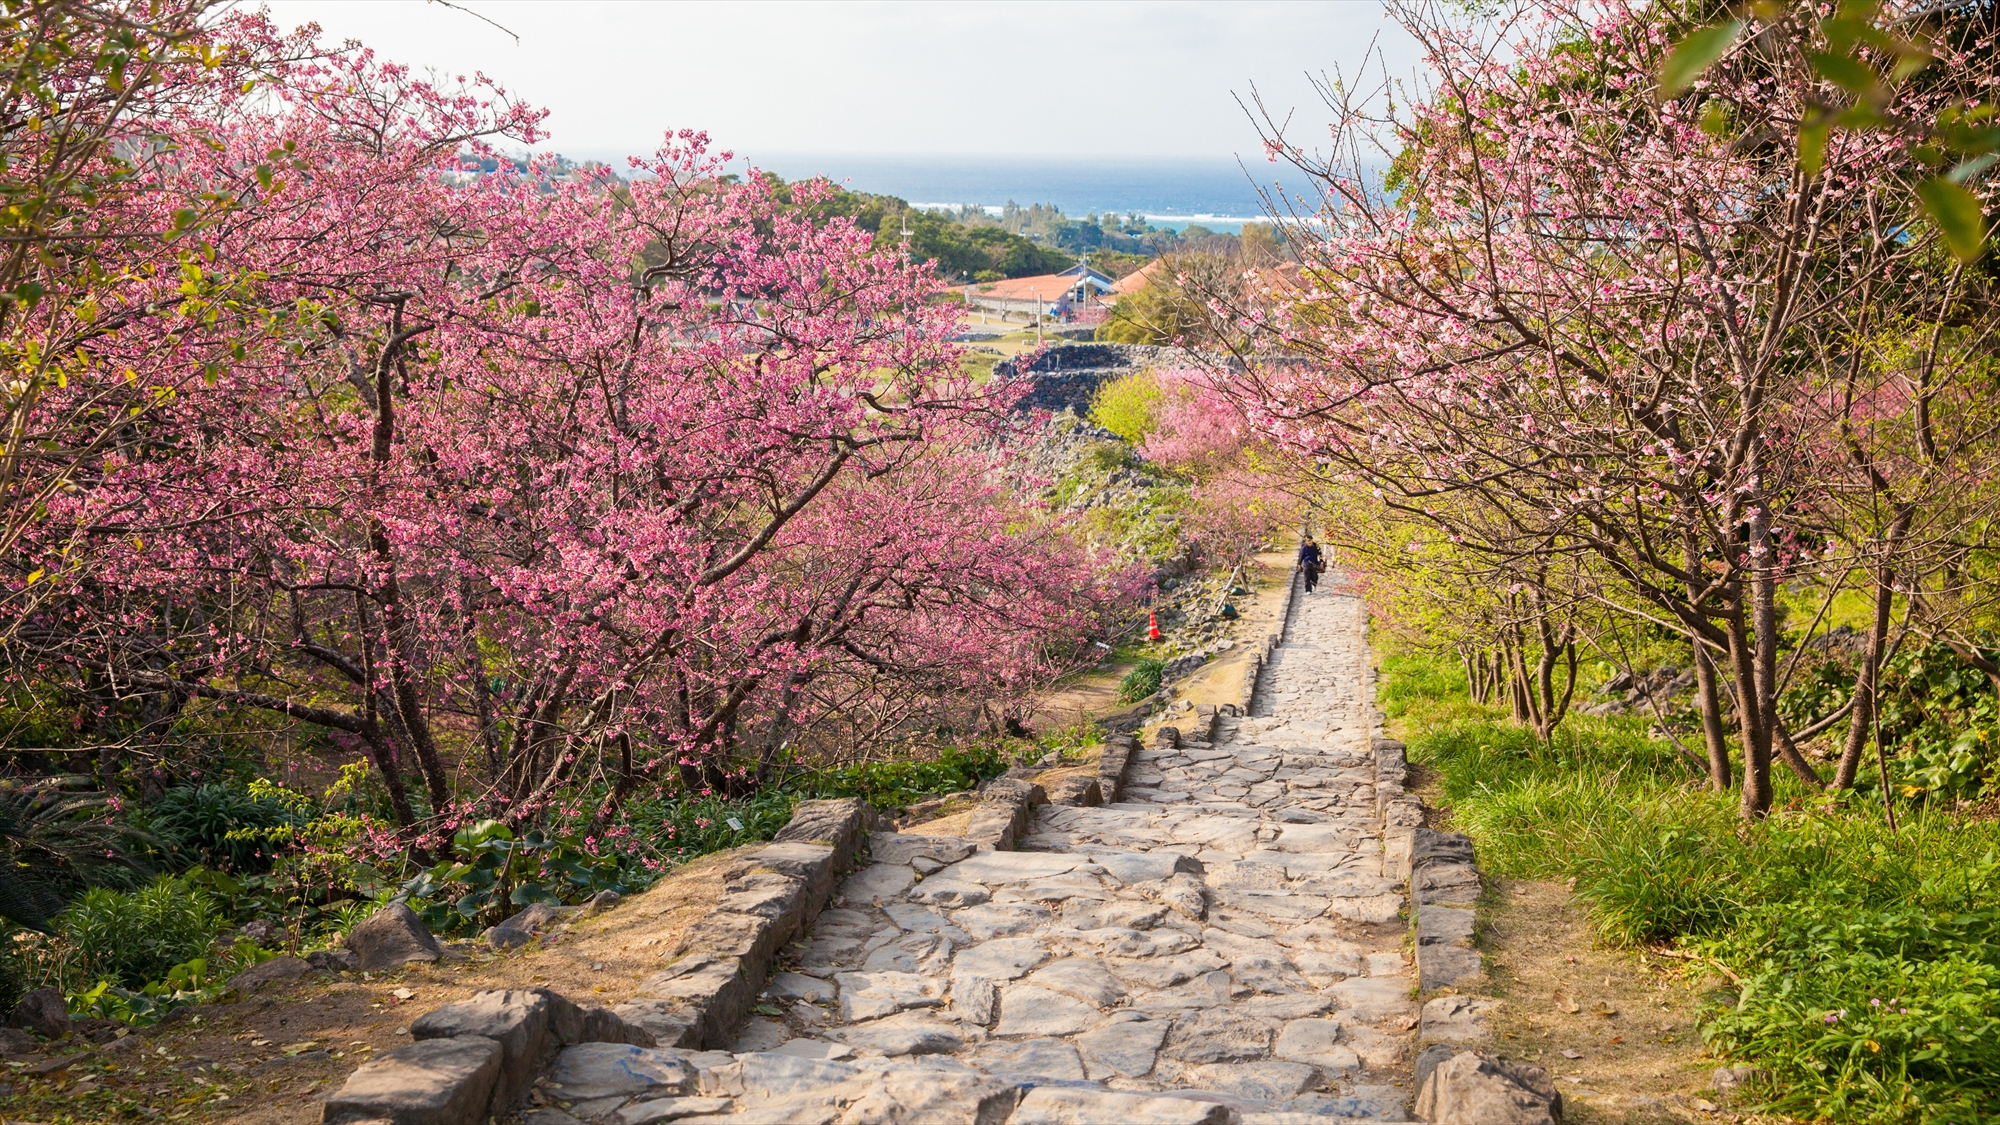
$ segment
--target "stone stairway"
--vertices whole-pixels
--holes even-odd
[[[791,972],[777,973],[763,999],[786,1013],[753,1020],[699,1082],[702,1093],[729,1099],[681,1120],[728,1122],[992,1121],[997,1123],[1226,1122],[1260,1125],[1343,1119],[1408,1120],[1409,1055],[1416,1019],[1400,863],[1385,865],[1366,616],[1360,600],[1327,589],[1296,599],[1285,641],[1266,663],[1250,716],[1220,718],[1197,736],[1167,737],[1135,757],[1120,800],[1102,807],[1043,806],[1018,851],[977,850],[960,838],[878,833],[871,864],[846,879]]]

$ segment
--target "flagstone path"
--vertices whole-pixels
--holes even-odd
[[[1407,1120],[1406,1076],[1415,1017],[1400,880],[1385,876],[1371,737],[1377,732],[1364,609],[1359,599],[1325,590],[1298,598],[1287,637],[1267,666],[1250,716],[1220,719],[1214,744],[1191,737],[1137,754],[1119,802],[1099,808],[1043,807],[1019,851],[974,851],[961,840],[910,833],[877,835],[871,864],[848,878],[793,972],[778,974],[766,999],[791,1007],[790,1020],[754,1019],[735,1048],[825,1059],[881,1057],[868,1069],[937,1069],[946,1054],[994,1079],[1033,1087],[1013,1121],[1180,1120],[1206,1096],[1246,1123],[1337,1117]]]

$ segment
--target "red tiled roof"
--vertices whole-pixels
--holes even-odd
[[[974,290],[974,296],[1010,300],[1033,300],[1038,297],[1043,300],[1053,302],[1074,289],[1083,279],[1074,274],[1066,276],[1050,274],[1010,279],[978,285]]]
[[[1156,258],[1140,269],[1116,281],[1110,293],[1115,296],[1124,296],[1136,292],[1145,287],[1162,264],[1162,260]]]

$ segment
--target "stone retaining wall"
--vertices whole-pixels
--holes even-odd
[[[738,860],[725,875],[725,892],[708,914],[687,931],[671,965],[640,984],[633,999],[613,1009],[585,1009],[549,989],[491,990],[426,1014],[411,1025],[412,1043],[363,1064],[325,1104],[322,1121],[331,1124],[380,1120],[400,1125],[477,1125],[512,1108],[560,1049],[600,1043],[613,1055],[658,1047],[692,1049],[728,1044],[767,982],[779,948],[808,932],[845,874],[853,868],[878,820],[873,808],[858,799],[803,801],[774,841]]]
[[[1239,707],[1242,714],[1252,714],[1252,707],[1262,673],[1271,656],[1284,641],[1288,630],[1295,598],[1301,586],[1301,576],[1295,567],[1292,572],[1278,611],[1278,632],[1267,634],[1260,649],[1250,655],[1246,663],[1239,692]]]

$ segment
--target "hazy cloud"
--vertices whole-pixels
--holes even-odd
[[[652,149],[665,129],[696,126],[738,153],[837,152],[1215,157],[1256,153],[1257,139],[1232,97],[1256,84],[1275,107],[1298,107],[1300,121],[1316,124],[1324,117],[1303,74],[1356,66],[1378,33],[1394,67],[1407,72],[1412,54],[1372,0],[1324,3],[624,3],[460,0],[460,6],[507,27],[520,41],[464,12],[418,0],[276,0],[267,6],[281,26],[317,21],[333,38],[358,38],[391,59],[454,74],[482,70],[550,111],[555,148],[577,157],[606,157]]]

